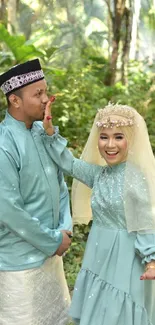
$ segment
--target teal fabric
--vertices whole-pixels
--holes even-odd
[[[79,159],[75,159],[72,155],[66,148],[66,140],[56,133],[53,137],[48,137],[44,138],[46,149],[50,154],[51,158],[56,162],[63,171],[78,179],[92,189],[91,205],[93,214],[93,224],[88,239],[81,270],[80,271],[75,285],[70,314],[77,324],[84,325],[155,325],[155,281],[140,281],[140,277],[144,270],[144,263],[155,259],[155,235],[138,233],[134,232],[128,233],[126,227],[123,196],[123,185],[125,166],[125,162],[113,167],[107,166],[103,167],[89,164]],[[140,174],[132,184],[133,202],[133,213],[139,213],[139,209],[143,204],[144,190],[139,198],[138,186],[141,184]],[[131,175],[134,176],[135,168],[131,166]],[[142,208],[140,208],[140,217],[142,217]],[[131,176],[131,180],[135,178]]]
[[[72,225],[70,212],[68,191],[61,171],[50,157],[45,149],[42,136],[44,133],[41,122],[34,122],[32,129],[27,129],[24,123],[16,120],[7,113],[5,119],[0,125],[0,270],[19,270],[28,269],[40,266],[48,257],[53,255],[62,241],[62,236],[61,229],[72,230]]]

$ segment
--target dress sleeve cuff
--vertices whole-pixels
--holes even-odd
[[[155,261],[155,254],[147,256],[142,259],[142,264],[150,263],[151,261]]]
[[[135,246],[135,250],[137,254],[141,257],[142,263],[143,264],[151,262],[151,260],[155,260],[155,234],[144,234],[138,233],[136,237]]]

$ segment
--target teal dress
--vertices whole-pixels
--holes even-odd
[[[155,281],[140,281],[140,276],[143,275],[145,263],[155,259],[155,235],[151,234],[142,234],[134,232],[128,233],[126,223],[124,210],[123,191],[125,163],[118,164],[112,167],[108,166],[103,167],[89,164],[79,159],[75,159],[69,151],[65,148],[66,144],[65,140],[56,133],[51,137],[46,137],[45,141],[47,150],[55,162],[61,167],[64,172],[71,175],[85,184],[92,189],[91,205],[93,217],[93,223],[89,235],[82,265],[76,281],[72,302],[70,310],[70,314],[76,323],[82,325],[155,325]],[[133,198],[133,213],[142,215],[145,202],[145,192],[144,179],[136,174],[134,166],[131,172],[131,178]],[[139,197],[139,187],[144,188],[141,192],[141,197]]]

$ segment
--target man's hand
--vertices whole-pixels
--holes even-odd
[[[73,234],[70,232],[72,231],[63,230],[61,231],[63,235],[63,239],[61,244],[55,253],[57,255],[62,256],[65,251],[67,251],[67,250],[71,244],[71,238],[70,240],[69,235]]]
[[[54,134],[54,129],[52,123],[51,108],[50,109],[51,104],[51,100],[50,99],[46,105],[44,118],[43,123],[43,125],[44,129],[47,134],[48,135],[50,136]]]

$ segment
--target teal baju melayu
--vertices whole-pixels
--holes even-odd
[[[0,125],[0,289],[0,320],[1,325],[44,325],[59,324],[63,325],[68,322],[67,309],[69,302],[69,294],[63,271],[62,259],[54,254],[62,242],[62,236],[61,229],[72,230],[72,225],[69,204],[69,200],[68,191],[62,173],[45,149],[43,141],[44,134],[44,130],[41,122],[35,122],[31,129],[27,129],[24,122],[17,121],[7,113],[5,119]]]
[[[81,160],[74,158],[70,152],[66,149],[66,140],[56,133],[52,137],[44,138],[46,148],[52,158],[64,172],[78,179],[92,189],[91,205],[93,217],[93,224],[88,239],[81,270],[78,275],[74,291],[70,314],[77,324],[84,325],[155,325],[155,281],[140,281],[140,277],[144,270],[144,263],[155,259],[155,234],[142,234],[134,232],[128,233],[126,224],[123,200],[123,184],[124,180],[125,162],[111,167],[106,165],[105,167],[89,164]],[[131,175],[133,208],[133,213],[143,215],[143,204],[145,204],[145,187],[144,178],[137,174],[135,167],[131,165]],[[131,196],[130,187],[128,195]],[[139,198],[139,192],[143,195]],[[141,187],[143,191],[137,190]]]

